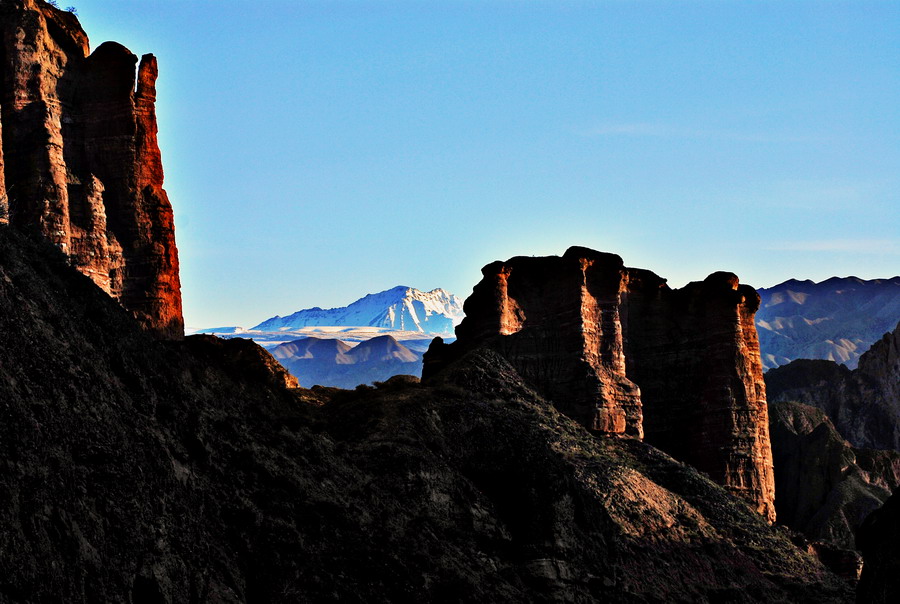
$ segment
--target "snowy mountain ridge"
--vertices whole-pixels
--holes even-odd
[[[298,311],[285,317],[277,316],[268,319],[253,327],[251,331],[277,332],[320,326],[364,326],[386,328],[391,330],[437,334],[452,334],[455,326],[463,319],[463,300],[443,289],[435,289],[428,292],[405,286],[398,286],[375,294],[369,294],[345,307],[326,309],[315,307]]]

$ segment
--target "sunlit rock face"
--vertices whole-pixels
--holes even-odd
[[[621,257],[574,246],[561,257],[519,257],[485,266],[482,280],[465,303],[466,318],[457,328],[457,342],[449,345],[434,343],[425,358],[424,377],[436,374],[449,361],[473,347],[488,346],[500,352],[529,383],[564,412],[598,434],[641,438],[705,472],[736,494],[752,502],[761,514],[774,521],[774,483],[765,393],[754,315],[760,301],[756,292],[729,273],[715,273],[705,280],[674,290],[651,271],[625,267]]]
[[[107,41],[90,54],[88,40],[74,15],[36,0],[6,0],[0,4],[0,110],[2,146],[0,185],[0,217],[14,225],[41,233],[69,256],[71,263],[134,314],[144,326],[163,337],[181,338],[183,325],[178,262],[171,205],[163,188],[163,173],[158,145],[155,106],[156,58],[147,54],[140,60],[123,46]]]
[[[627,286],[627,276],[620,257],[609,254],[575,254],[571,251],[565,257],[519,258],[490,264],[482,270],[484,277],[464,304],[466,317],[456,331],[461,347],[490,340],[526,380],[555,402],[558,408],[596,432],[643,437],[640,389],[626,375],[621,314],[621,298]]]

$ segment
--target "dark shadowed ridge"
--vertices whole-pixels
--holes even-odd
[[[829,543],[848,550],[856,550],[855,533],[867,515],[882,505],[900,483],[900,451],[855,448],[842,437],[822,410],[795,402],[781,402],[770,405],[771,436],[775,466],[777,518],[779,522],[802,532],[810,539]]]
[[[0,227],[0,399],[2,403],[0,485],[0,600],[14,602],[65,601],[238,602],[394,602],[417,601],[520,602],[848,602],[849,588],[752,511],[696,471],[637,441],[594,438],[528,389],[503,360],[485,350],[463,358],[428,386],[397,382],[355,392],[289,389],[284,374],[249,341],[225,345],[210,337],[163,343],[151,339],[125,312],[49,247]]]
[[[850,370],[831,361],[821,360],[797,360],[769,371],[765,374],[766,386],[770,402],[797,401],[824,410],[842,436],[856,447],[900,450],[900,323],[895,323],[893,330],[883,335],[860,357],[858,369]]]

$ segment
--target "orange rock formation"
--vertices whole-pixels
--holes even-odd
[[[184,336],[177,253],[171,205],[162,187],[163,181],[154,105],[157,68],[153,55],[144,55],[136,72],[137,57],[121,45],[108,41],[89,54],[88,39],[74,15],[37,0],[11,0],[0,3],[0,138],[3,152],[0,156],[0,220],[41,233],[70,257],[70,262],[133,313],[140,322],[162,337],[177,338]]]
[[[774,521],[774,482],[765,392],[754,318],[760,296],[730,273],[715,273],[705,280],[673,291],[664,280],[650,271],[625,267],[620,257],[583,248],[571,248],[561,257],[519,257],[485,266],[484,276],[465,303],[466,318],[457,329],[458,341],[448,346],[435,342],[426,356],[424,374],[426,378],[464,352],[477,346],[489,346],[500,352],[532,386],[564,412],[598,434],[639,437],[703,471],[732,492],[752,502],[760,513]]]

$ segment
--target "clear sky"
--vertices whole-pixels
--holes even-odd
[[[573,2],[429,1],[59,0],[62,6],[74,4],[94,47],[109,38],[159,58],[158,109],[166,186],[175,208],[186,320],[190,326],[244,325],[312,306],[338,306],[399,284],[469,295],[484,263],[517,255],[560,254],[572,244],[618,253],[628,265],[653,270],[677,287],[717,270],[735,271],[745,283],[764,288],[793,277],[820,280],[830,276],[889,277],[900,273],[900,1]]]

